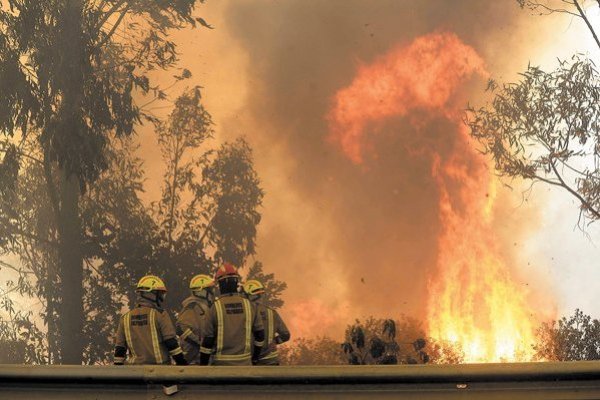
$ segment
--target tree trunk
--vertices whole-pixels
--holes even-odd
[[[79,200],[80,188],[78,180],[73,174],[69,175],[63,170],[61,176],[60,198],[61,202],[59,229],[60,234],[58,255],[60,280],[62,294],[60,308],[61,363],[66,364],[81,364],[85,340],[83,336],[84,315],[83,302],[83,263],[81,247],[81,225],[79,213]]]
[[[59,191],[60,208],[58,225],[59,239],[58,259],[61,290],[61,303],[59,307],[60,322],[61,362],[65,364],[82,364],[85,339],[83,329],[85,319],[83,305],[83,263],[81,229],[81,223],[79,213],[80,179],[71,169],[78,167],[64,159],[59,159],[60,186]],[[57,134],[65,135],[67,140],[74,144],[73,151],[77,151],[77,145],[81,145],[82,130],[82,104],[84,93],[83,65],[85,58],[85,47],[83,39],[83,0],[65,0],[65,7],[62,34],[59,40],[63,61],[60,73],[64,73],[62,92],[63,96],[60,124],[64,130]],[[59,154],[59,157],[69,158],[67,154]]]

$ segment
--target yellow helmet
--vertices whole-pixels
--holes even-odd
[[[244,283],[243,287],[245,292],[249,295],[257,295],[262,294],[266,291],[262,283],[257,280],[249,280]]]
[[[205,289],[206,288],[214,286],[214,280],[209,276],[204,274],[200,274],[195,276],[191,279],[189,287],[192,291]]]
[[[138,292],[162,291],[166,292],[167,290],[165,285],[163,281],[159,277],[152,275],[146,275],[140,279],[137,285],[136,290]]]

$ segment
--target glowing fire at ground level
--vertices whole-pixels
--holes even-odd
[[[470,150],[466,145],[462,155],[454,158],[445,165],[436,165],[433,172],[442,193],[440,197],[440,216],[444,227],[438,243],[438,266],[429,283],[428,325],[430,337],[457,345],[464,354],[466,362],[530,361],[533,356],[533,345],[537,323],[528,305],[524,288],[515,281],[507,264],[501,255],[496,243],[498,239],[493,230],[491,215],[495,198],[493,181],[490,186],[489,174],[483,163],[468,169],[460,165]],[[459,211],[454,204],[446,186],[453,181],[463,182],[459,195],[462,199]],[[469,158],[476,159],[477,155],[472,153]]]
[[[470,145],[468,133],[461,121],[460,105],[452,104],[452,97],[460,86],[472,75],[486,76],[483,61],[476,52],[452,33],[435,33],[417,38],[409,45],[393,49],[369,65],[361,65],[352,83],[336,93],[328,118],[330,125],[330,140],[339,147],[350,160],[357,164],[364,163],[365,149],[370,149],[368,137],[378,132],[375,128],[394,117],[405,117],[411,124],[413,132],[399,132],[392,128],[392,133],[426,136],[429,130],[441,133],[434,123],[437,118],[449,122],[453,129],[447,129],[442,135],[454,135],[452,151],[443,154],[430,139],[416,142],[408,151],[408,156],[423,157],[431,161],[431,177],[439,190],[439,214],[442,230],[437,241],[437,265],[429,281],[427,322],[430,337],[459,346],[468,362],[527,361],[532,359],[535,330],[539,322],[529,308],[526,290],[515,279],[499,248],[493,225],[493,212],[496,206],[495,183],[486,160]]]

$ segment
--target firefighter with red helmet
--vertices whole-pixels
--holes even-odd
[[[169,364],[171,356],[177,365],[187,365],[183,352],[177,340],[175,328],[168,313],[160,307],[165,300],[167,290],[164,283],[158,276],[148,275],[141,278],[136,287],[137,299],[135,307],[121,316],[118,327],[115,340],[114,365],[123,365],[128,357],[128,364]]]
[[[240,295],[238,288],[240,277],[235,267],[226,263],[219,267],[215,275],[215,280],[219,287],[220,294],[210,309],[206,319],[206,336],[202,339],[201,356],[201,365],[208,365],[212,354],[212,365],[220,365],[248,366],[256,363],[264,345],[264,328],[260,316],[257,312],[256,307],[246,298]]]
[[[290,339],[290,333],[287,327],[277,311],[263,303],[264,299],[265,289],[263,284],[257,280],[249,280],[244,283],[243,288],[249,299],[256,305],[258,313],[261,317],[265,330],[266,335],[265,340],[265,346],[263,347],[256,363],[258,365],[279,365],[279,359],[277,349],[277,345],[284,343]]]
[[[182,309],[178,316],[176,324],[177,332],[180,338],[180,342],[187,361],[191,364],[200,364],[200,353],[201,341],[205,334],[205,316],[207,315],[214,300],[214,281],[212,277],[202,274],[192,277],[189,287],[192,294],[182,302]]]

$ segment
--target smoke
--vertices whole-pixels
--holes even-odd
[[[407,47],[418,37],[436,32],[453,32],[435,46],[463,43],[461,49],[473,48],[493,71],[521,69],[514,66],[515,55],[523,50],[518,37],[499,30],[517,25],[519,9],[512,2],[444,1],[287,0],[283,1],[229,1],[220,12],[207,17],[224,38],[214,44],[192,41],[199,51],[187,44],[181,59],[199,71],[212,64],[223,86],[219,87],[216,81],[203,81],[221,139],[244,133],[255,148],[255,160],[266,191],[257,258],[289,284],[283,314],[295,334],[337,334],[356,317],[368,315],[395,317],[404,312],[425,320],[428,277],[438,262],[438,240],[443,231],[439,213],[440,188],[432,174],[432,158],[422,157],[414,150],[434,146],[442,159],[448,159],[458,140],[456,122],[442,113],[425,113],[419,103],[452,104],[460,108],[485,85],[483,79],[463,79],[471,72],[482,72],[480,63],[447,79],[463,82],[451,90],[432,82],[429,92],[411,92],[408,86],[382,100],[392,105],[409,96],[416,105],[399,114],[373,115],[386,110],[378,107],[362,110],[361,120],[344,120],[342,115],[329,114],[341,89],[349,87],[367,64],[387,68],[390,61],[383,55],[395,52],[420,52],[419,47]],[[462,52],[445,55],[445,66],[464,65]],[[508,55],[495,45],[500,37],[514,49]],[[191,58],[198,51],[215,53],[202,63]],[[505,230],[519,236],[516,223],[505,222]],[[429,65],[405,65],[405,74]],[[332,119],[339,119],[344,129],[331,130]],[[504,251],[512,246],[499,244]]]

